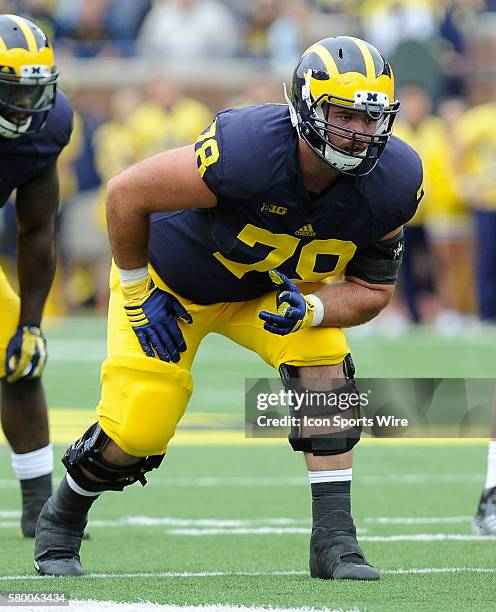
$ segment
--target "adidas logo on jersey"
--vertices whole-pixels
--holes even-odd
[[[295,232],[295,235],[300,236],[310,237],[314,237],[317,235],[316,234],[311,223],[303,226]]]

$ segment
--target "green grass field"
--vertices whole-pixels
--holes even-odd
[[[273,374],[258,358],[214,335],[202,346],[194,369],[195,391],[187,416],[160,470],[151,474],[146,489],[136,485],[120,493],[105,493],[90,516],[91,539],[83,543],[82,559],[87,575],[79,579],[36,578],[32,564],[33,542],[18,539],[19,491],[10,469],[7,446],[0,444],[0,591],[65,591],[73,599],[124,602],[150,601],[165,604],[301,608],[375,610],[493,610],[496,593],[496,538],[477,538],[471,535],[471,521],[484,479],[487,446],[482,440],[463,444],[363,442],[356,451],[353,486],[354,515],[363,548],[370,561],[383,572],[378,583],[329,582],[311,579],[307,576],[310,499],[303,461],[283,440],[264,444],[242,439],[244,378]],[[92,417],[91,410],[98,398],[99,363],[105,353],[105,322],[90,319],[67,320],[49,329],[49,364],[46,380],[57,457]],[[494,377],[494,338],[481,336],[463,340],[438,340],[429,329],[420,329],[396,340],[368,336],[351,342],[361,376],[441,376]],[[62,466],[57,462],[57,478],[62,477]]]

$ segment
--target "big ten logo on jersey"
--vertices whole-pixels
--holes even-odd
[[[261,207],[261,212],[269,213],[279,215],[284,215],[286,214],[288,209],[286,207],[280,206],[280,205],[268,202],[264,202]]]

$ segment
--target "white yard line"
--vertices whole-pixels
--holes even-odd
[[[216,571],[194,572],[158,572],[114,573],[89,573],[85,575],[86,578],[91,579],[152,578],[200,578],[231,577],[274,577],[307,576],[309,575],[308,571],[287,570],[289,571],[255,572],[236,572]],[[427,568],[401,568],[380,570],[382,575],[406,575],[429,574],[458,573],[479,573],[496,574],[496,568],[470,567],[429,567]],[[41,581],[53,579],[53,577],[28,574],[29,575],[0,576],[0,581],[22,581],[24,580]]]

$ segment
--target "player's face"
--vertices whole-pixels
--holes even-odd
[[[13,86],[8,84],[0,83],[0,99],[10,106],[2,109],[2,115],[8,120],[16,124],[21,125],[27,121],[31,114],[28,109],[38,108],[44,104],[46,96],[47,90],[45,85]],[[26,108],[26,111],[21,110]]]
[[[329,135],[329,139],[332,144],[340,149],[347,151],[351,153],[353,145],[350,139],[350,131],[363,134],[365,137],[356,136],[355,140],[354,153],[360,153],[366,150],[370,143],[370,139],[367,137],[375,134],[379,125],[379,121],[371,118],[364,112],[330,105],[326,105],[327,117],[327,121],[333,124],[334,128],[333,133]],[[342,137],[339,132],[339,128],[343,128]]]

